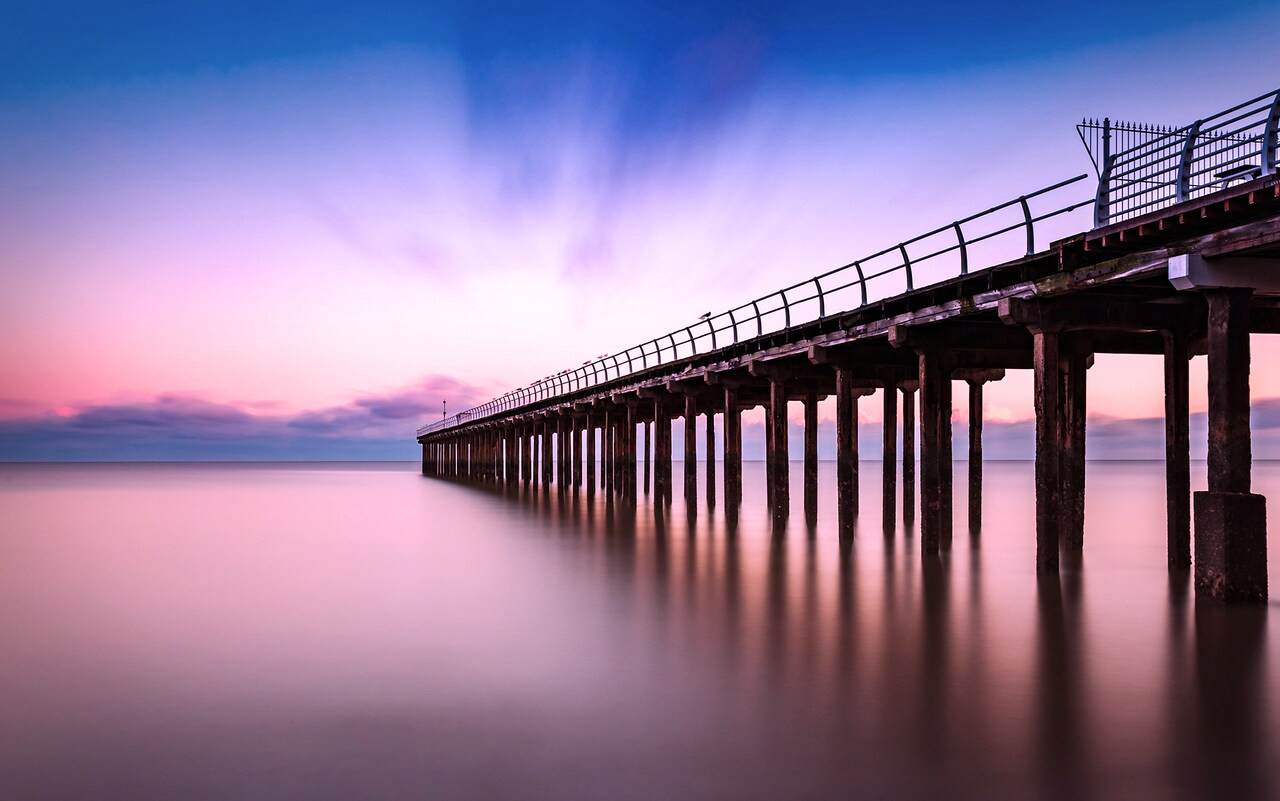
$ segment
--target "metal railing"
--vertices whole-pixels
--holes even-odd
[[[1275,173],[1280,142],[1280,89],[1177,129],[1126,123],[1084,122],[1077,128],[1100,169],[1093,226],[1100,227],[1226,188],[1233,181],[1251,179]],[[1112,153],[1112,135],[1125,135],[1121,149]],[[1101,161],[1094,155],[1100,151]]]
[[[974,214],[716,315],[706,314],[695,323],[611,355],[606,355],[512,391],[479,406],[417,429],[418,436],[462,425],[570,393],[591,388],[631,374],[850,311],[886,297],[907,292],[938,281],[969,274],[971,262],[977,257],[987,266],[1035,253],[1037,224],[1093,204],[1093,198],[1062,205],[1062,191],[1089,177],[1082,174]],[[1033,215],[1032,201],[1039,205],[1052,199],[1051,210]]]

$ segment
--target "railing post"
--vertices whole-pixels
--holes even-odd
[[[1176,203],[1186,201],[1190,195],[1190,166],[1195,143],[1203,121],[1198,119],[1189,129],[1181,152],[1177,174],[1176,191]]]
[[[1020,196],[1019,201],[1024,214],[1027,246],[1026,255],[1030,256],[1034,254],[1035,250],[1033,222],[1026,196]]]
[[[733,340],[734,344],[737,344],[739,340],[736,318],[733,310],[728,311],[733,329]]]
[[[861,293],[861,305],[864,306],[868,304],[868,295],[865,276],[859,261],[854,261],[853,265],[858,274]]]
[[[911,268],[911,263],[906,249],[905,244],[900,244],[898,248],[903,258],[906,278],[907,292],[914,291],[913,278]]]
[[[686,327],[685,331],[692,349],[693,355],[697,355],[696,344],[694,338],[691,331],[691,327]]]
[[[957,237],[960,256],[960,275],[968,275],[967,245],[959,222],[954,222],[953,227]]]
[[[789,302],[783,289],[779,293],[784,305],[784,328],[789,329],[791,325],[790,319]]]
[[[1094,202],[1094,228],[1101,227],[1109,223],[1110,215],[1110,199],[1109,184],[1113,167],[1113,159],[1111,155],[1111,123],[1109,117],[1105,117],[1103,123],[1103,129],[1101,163],[1099,167],[1099,180]]]
[[[1280,103],[1280,90],[1275,94],[1262,138],[1261,157],[1260,162],[1262,175],[1275,173],[1277,169],[1277,150],[1280,146]]]

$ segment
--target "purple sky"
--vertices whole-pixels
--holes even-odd
[[[443,399],[457,411],[514,387],[653,336],[1091,167],[1072,126],[1086,115],[1180,124],[1277,87],[1272,40],[1280,15],[1274,4],[1083,3],[1057,9],[1008,4],[713,4],[677,11],[649,5],[439,4],[430,11],[395,4],[258,6],[44,6],[21,10],[0,39],[0,459],[133,458],[414,458],[413,429],[437,416]],[[1127,453],[1108,432],[1130,431],[1133,453],[1147,453],[1161,404],[1159,359],[1101,356],[1090,377],[1091,453]],[[988,390],[988,417],[1013,432],[1030,416],[1030,376],[1013,376]],[[1255,338],[1254,398],[1280,397],[1280,378],[1266,369],[1278,351]],[[1193,365],[1193,410],[1204,409],[1203,359]],[[1030,439],[1012,435],[1010,455],[1030,456]],[[863,401],[864,423],[875,423],[879,403]]]

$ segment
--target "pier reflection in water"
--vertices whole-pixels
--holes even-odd
[[[678,490],[669,512],[578,494],[449,484],[398,470],[175,467],[0,468],[0,513],[18,525],[0,536],[0,557],[10,578],[0,588],[0,697],[0,795],[16,798],[130,797],[735,798],[1269,798],[1278,784],[1277,615],[1270,607],[1196,606],[1187,576],[1170,576],[1165,566],[1163,464],[1090,464],[1085,560],[1053,576],[1036,576],[1032,475],[1026,463],[989,463],[981,538],[959,525],[950,551],[924,558],[911,528],[881,529],[877,463],[863,463],[863,514],[853,537],[840,540],[830,513],[810,524],[794,509],[786,532],[774,532],[762,499],[763,465],[745,465],[746,502],[731,526],[725,510],[684,510]],[[1280,498],[1280,465],[1259,464],[1254,475],[1261,492]],[[820,499],[834,497],[834,465],[822,464]],[[958,493],[956,521],[970,519]]]

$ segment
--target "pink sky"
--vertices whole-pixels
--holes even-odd
[[[321,57],[253,61],[230,69],[124,76],[47,87],[0,107],[0,418],[23,418],[173,397],[193,398],[267,415],[292,415],[427,391],[431,375],[458,382],[450,409],[639,342],[928,229],[1091,168],[1072,126],[1082,117],[1109,115],[1157,123],[1182,123],[1276,87],[1274,69],[1248,69],[1237,53],[1269,53],[1275,11],[1252,11],[1244,27],[1236,17],[1130,41],[1120,50],[1096,45],[1036,58],[850,81],[763,72],[717,123],[687,137],[619,144],[621,100],[637,81],[590,54],[505,137],[478,132],[461,57],[445,48],[388,45]],[[1090,375],[1090,410],[1106,417],[1147,417],[1162,414],[1160,359],[1103,356]],[[987,413],[993,420],[1018,421],[1031,416],[1030,376],[1016,374],[987,391]],[[1254,337],[1254,398],[1280,397],[1280,377],[1266,368],[1280,353],[1272,340]],[[1168,52],[1197,52],[1191,73],[1167,81]],[[1192,409],[1204,409],[1204,362],[1192,368]],[[420,419],[402,420],[408,442]],[[864,403],[864,420],[878,420],[878,409]]]

